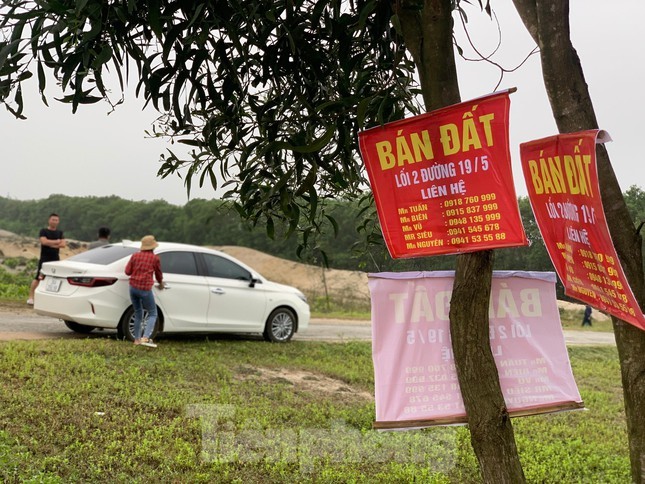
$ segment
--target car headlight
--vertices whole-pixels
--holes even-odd
[[[308,303],[306,297],[302,292],[298,291],[296,294],[304,303]]]

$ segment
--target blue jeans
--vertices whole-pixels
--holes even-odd
[[[152,290],[147,291],[135,288],[130,285],[130,298],[134,311],[134,335],[135,339],[140,339],[142,335],[142,323],[144,310],[148,313],[143,325],[144,327],[143,337],[150,338],[154,328],[157,318],[157,308]]]

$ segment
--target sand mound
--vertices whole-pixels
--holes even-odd
[[[0,257],[11,258],[17,257],[34,258],[38,258],[40,254],[40,245],[37,238],[33,238],[20,236],[8,231],[0,229]],[[60,250],[61,258],[66,258],[70,256],[86,250],[86,243],[72,240],[68,240],[68,246]]]
[[[255,269],[261,274],[272,281],[297,287],[311,298],[330,296],[337,300],[364,302],[369,302],[369,292],[367,284],[367,274],[363,272],[329,269],[308,265],[275,257],[253,249],[235,246],[217,246],[212,248],[222,251],[236,258]]]

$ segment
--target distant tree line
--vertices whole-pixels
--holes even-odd
[[[194,199],[182,206],[177,206],[161,200],[147,202],[126,200],[115,196],[105,197],[71,197],[63,195],[53,195],[45,199],[24,201],[0,197],[0,228],[20,235],[37,237],[39,229],[45,226],[49,213],[56,212],[61,216],[61,227],[68,239],[91,241],[96,239],[98,227],[107,226],[111,229],[113,242],[125,239],[139,240],[145,234],[153,234],[160,240],[203,245],[232,245],[248,247],[279,257],[319,265],[327,264],[330,268],[376,272],[382,271],[437,270],[454,269],[454,257],[448,256],[392,260],[380,235],[374,209],[367,210],[357,202],[329,201],[326,210],[327,218],[334,220],[317,240],[309,241],[303,250],[302,241],[293,236],[286,236],[286,228],[276,227],[272,238],[267,235],[267,223],[258,219],[255,225],[242,221],[230,201]],[[495,269],[511,270],[554,271],[534,219],[528,198],[520,197],[518,201],[523,223],[531,245],[527,247],[503,249],[495,251]],[[633,185],[624,195],[634,222],[639,227],[645,220],[645,191]],[[376,231],[368,229],[369,225],[376,226]]]

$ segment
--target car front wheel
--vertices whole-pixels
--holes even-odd
[[[86,334],[91,333],[95,328],[96,327],[84,325],[71,321],[64,321],[65,325],[71,330],[77,333]]]
[[[132,342],[135,338],[134,333],[134,310],[132,306],[130,306],[123,315],[117,329],[118,337],[120,339],[124,339]],[[157,335],[159,327],[159,309],[158,311],[158,317],[154,324],[156,324],[151,334],[151,339],[154,339]],[[144,310],[143,321],[146,321],[147,317],[147,311]],[[145,327],[142,329],[142,333]]]
[[[266,323],[263,335],[266,341],[275,342],[287,342],[291,339],[295,332],[296,326],[296,318],[294,312],[287,308],[278,308],[271,313]]]

